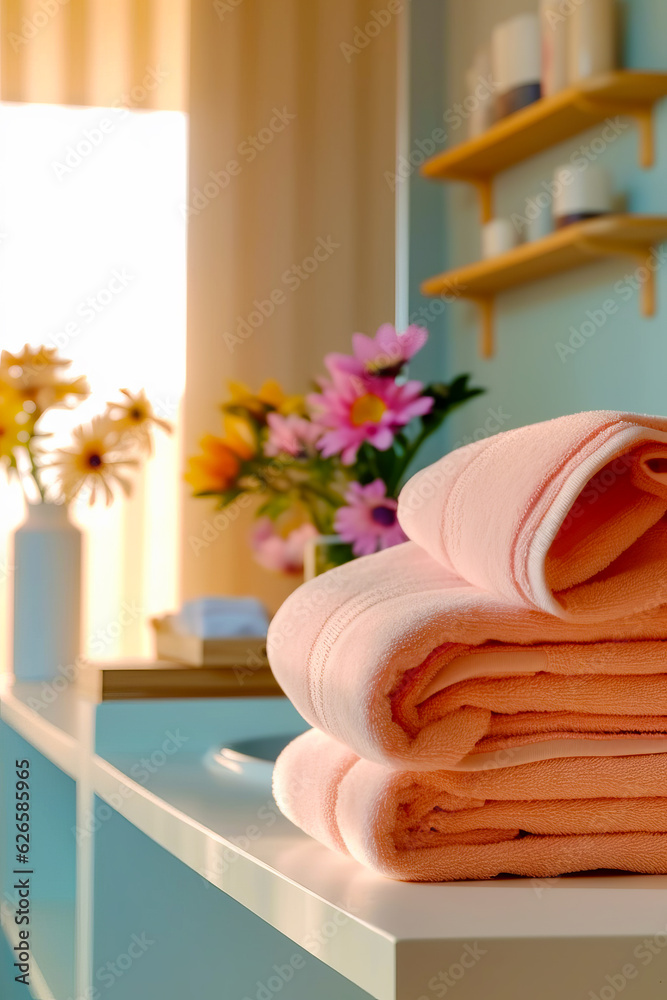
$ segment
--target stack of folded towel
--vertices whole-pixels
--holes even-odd
[[[606,411],[574,415],[500,434],[458,450],[414,476],[401,493],[398,518],[411,541],[341,567],[300,587],[280,609],[269,630],[269,659],[281,686],[313,728],[283,750],[274,770],[274,795],[284,814],[313,837],[390,878],[425,881],[484,878],[502,874],[545,876],[601,868],[667,873],[667,420]]]

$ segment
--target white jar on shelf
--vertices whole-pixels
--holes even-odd
[[[510,218],[496,218],[484,224],[481,231],[481,250],[483,259],[488,259],[509,251],[515,247],[519,240],[519,233]]]
[[[541,55],[539,19],[536,13],[521,14],[497,25],[492,32],[491,53],[493,79],[497,90],[496,103],[496,116],[502,118],[538,100],[541,93]]]
[[[541,62],[541,92],[543,97],[552,96],[565,88],[568,83],[568,16],[562,12],[563,0],[540,0]]]
[[[607,170],[596,164],[590,164],[585,169],[575,170],[570,164],[557,168],[554,174],[554,192],[553,213],[556,227],[561,228],[572,223],[584,221],[611,212],[613,207],[613,198],[611,178]]]
[[[568,80],[570,84],[575,84],[587,78],[614,70],[617,66],[616,51],[617,38],[616,29],[616,0],[583,0],[574,9],[568,19]]]

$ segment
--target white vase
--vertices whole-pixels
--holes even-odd
[[[15,677],[20,680],[50,680],[60,675],[71,676],[71,670],[77,663],[81,648],[81,531],[69,521],[68,506],[48,503],[29,504],[26,520],[17,530],[14,537],[14,627],[13,661]]]

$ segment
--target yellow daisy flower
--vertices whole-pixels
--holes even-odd
[[[152,454],[153,446],[151,431],[154,426],[163,430],[167,433],[171,433],[172,427],[169,422],[157,417],[152,406],[143,389],[134,395],[129,389],[120,389],[121,393],[126,397],[127,402],[115,402],[107,404],[113,424],[120,436],[127,434],[132,436],[140,448],[148,454]]]
[[[29,441],[34,427],[34,421],[30,414],[24,410],[22,397],[14,389],[0,384],[0,458],[5,464],[16,465],[15,450],[26,445]]]
[[[35,420],[50,407],[66,405],[88,395],[90,391],[86,377],[79,377],[71,380],[64,377],[62,370],[71,365],[71,361],[57,357],[56,349],[42,346],[35,349],[26,344],[22,351],[15,355],[5,350],[0,354],[0,383],[13,389],[22,396],[22,400],[35,403]]]
[[[73,448],[59,449],[55,454],[55,460],[49,465],[56,469],[59,486],[65,500],[70,503],[85,487],[90,491],[89,503],[93,505],[99,491],[105,495],[107,505],[111,504],[114,498],[113,487],[119,486],[128,497],[131,492],[131,485],[126,476],[127,470],[139,464],[123,450],[113,421],[107,415],[94,417],[90,425],[77,427],[73,432]]]

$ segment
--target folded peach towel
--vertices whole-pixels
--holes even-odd
[[[407,881],[438,881],[489,878],[503,873],[539,877],[603,868],[646,873],[667,873],[667,755],[553,760],[474,772],[398,772],[361,759],[350,750],[314,729],[294,740],[280,755],[274,771],[274,794],[281,811],[300,828],[330,848],[349,855],[381,875]]]
[[[399,520],[407,535],[457,576],[504,599],[568,619],[592,622],[627,616],[667,602],[667,521],[667,419],[606,411],[577,413],[502,433],[456,450],[414,476],[403,489],[399,502]]]
[[[604,623],[573,622],[508,603],[459,579],[411,541],[330,571],[294,591],[278,612],[269,629],[268,650],[271,665],[280,685],[306,720],[367,759],[388,766],[413,770],[486,768],[489,758],[509,765],[553,757],[667,752],[667,640],[667,606],[650,609],[632,617]]]

